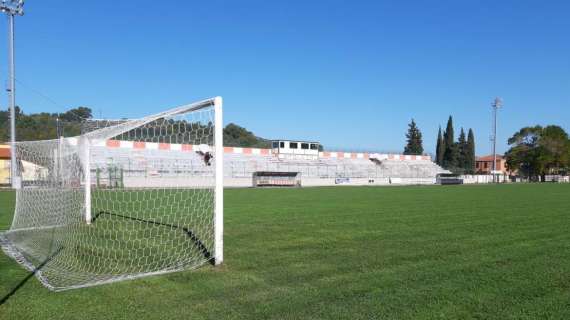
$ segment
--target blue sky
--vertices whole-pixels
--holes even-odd
[[[239,124],[266,138],[291,138],[321,141],[327,147],[384,151],[402,151],[405,141],[404,136],[409,120],[415,118],[424,135],[424,146],[429,153],[434,151],[438,125],[444,126],[448,116],[453,114],[457,133],[461,126],[474,129],[477,141],[477,154],[490,154],[491,102],[495,96],[502,96],[506,107],[500,112],[499,151],[506,151],[506,138],[522,126],[538,124],[558,124],[570,131],[570,1],[296,1],[145,1],[46,1],[30,0],[25,3],[26,16],[16,18],[18,102],[26,112],[50,111],[55,112],[82,105],[91,107],[96,115],[110,118],[143,116],[174,106],[217,95],[224,96],[225,121]],[[6,61],[5,41],[0,41],[0,61]],[[7,64],[1,63],[0,68],[2,83],[6,82]],[[0,103],[5,109],[7,99],[3,91]],[[55,104],[37,93],[50,97]]]

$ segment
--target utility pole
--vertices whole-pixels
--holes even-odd
[[[493,131],[492,138],[493,144],[492,148],[493,152],[493,162],[492,166],[493,182],[497,182],[496,165],[497,157],[496,153],[497,131],[497,115],[498,109],[502,107],[503,106],[503,102],[501,98],[497,97],[493,102],[491,105],[492,105],[493,113]]]
[[[8,18],[8,36],[9,78],[7,91],[9,96],[10,120],[10,135],[11,169],[11,180],[12,188],[20,187],[17,181],[17,168],[15,144],[16,139],[15,120],[15,69],[14,46],[14,19],[17,14],[21,16],[24,14],[23,10],[24,0],[1,0],[0,5],[0,10],[6,14]]]

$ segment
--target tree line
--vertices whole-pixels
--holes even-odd
[[[245,128],[240,126],[233,123],[229,123],[224,129],[223,136],[224,134],[224,146],[237,147],[269,148],[271,147],[271,141],[267,139],[262,138],[255,135],[250,131]]]
[[[443,134],[440,126],[437,139],[435,162],[442,167],[458,174],[475,174],[475,140],[473,130],[469,129],[467,135],[462,127],[457,141],[455,141],[454,134],[453,120],[451,115],[448,120],[446,129]],[[406,137],[407,142],[404,148],[404,155],[420,155],[424,153],[422,134],[413,118],[408,126]]]
[[[17,105],[15,108],[16,132],[17,141],[25,141],[54,139],[58,137],[58,129],[61,136],[73,136],[81,134],[81,124],[83,119],[87,119],[92,117],[92,112],[90,108],[82,107],[71,109],[64,113],[59,114],[42,112],[42,113],[25,114]],[[0,113],[0,141],[10,141],[10,115],[8,111],[2,110]]]
[[[439,128],[436,147],[436,157],[435,162],[442,167],[457,174],[475,174],[475,162],[476,158],[475,153],[475,139],[473,130],[470,128],[466,136],[464,129],[462,127],[457,141],[455,141],[454,132],[453,119],[451,115],[449,117],[446,128],[442,133],[441,127]]]
[[[63,136],[67,137],[76,136],[81,134],[84,121],[92,120],[92,110],[87,107],[80,107],[71,109],[61,114],[55,113],[36,113],[26,114],[18,107],[15,108],[16,120],[16,133],[17,141],[27,141],[55,139],[59,136]],[[231,123],[223,129],[224,141],[224,146],[243,147],[270,148],[271,144],[270,140],[259,137],[255,135],[247,129],[235,124]],[[0,142],[6,142],[10,140],[10,116],[8,111],[2,110],[0,113]],[[136,136],[140,137],[140,132],[129,132],[122,135],[127,139],[131,136]],[[195,123],[185,124],[191,128],[202,125]]]

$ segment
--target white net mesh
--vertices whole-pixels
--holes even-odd
[[[215,238],[214,229],[216,181],[215,115],[214,98],[137,120],[105,121],[88,122],[82,136],[48,141],[18,142],[16,148],[21,187],[17,190],[16,210],[10,230],[0,235],[0,240],[3,250],[30,270],[37,269],[37,276],[45,286],[53,290],[64,290],[149,275],[198,267],[214,258]]]

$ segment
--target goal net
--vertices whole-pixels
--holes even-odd
[[[222,103],[219,97],[173,109],[140,119],[112,121],[94,120],[85,123],[85,130],[80,136],[46,141],[17,142],[16,146],[17,162],[17,182],[15,215],[10,229],[0,235],[0,244],[6,253],[35,274],[46,287],[57,291],[194,268],[209,262],[215,264],[222,263],[223,189]]]

